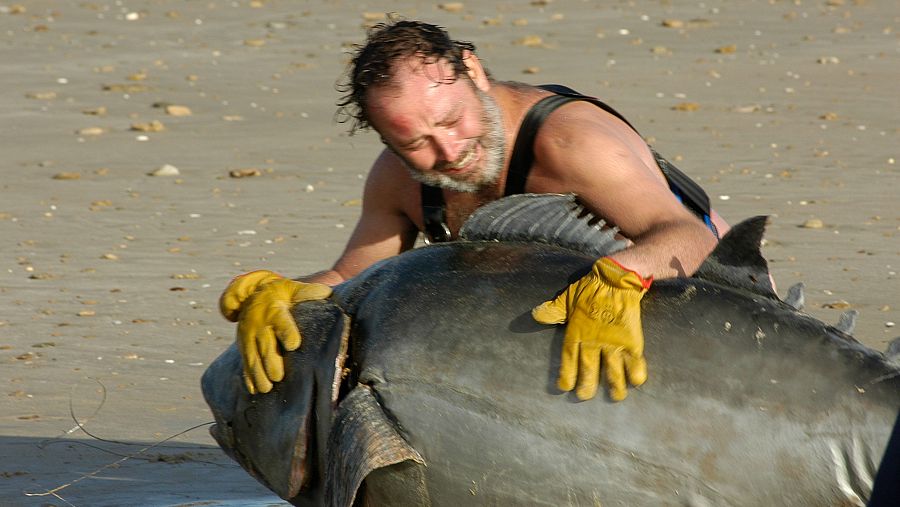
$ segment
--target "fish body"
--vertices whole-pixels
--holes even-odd
[[[305,335],[300,351],[286,355],[286,380],[265,396],[250,396],[240,387],[240,361],[234,346],[207,371],[202,385],[218,422],[213,432],[222,447],[265,484],[297,505],[348,505],[363,495],[373,504],[438,505],[864,505],[900,406],[900,368],[886,356],[779,300],[771,290],[758,247],[765,221],[759,219],[736,226],[695,277],[656,281],[641,302],[649,380],[618,404],[602,396],[583,402],[555,387],[564,326],[545,326],[532,321],[529,310],[587,272],[596,256],[549,244],[512,241],[465,241],[423,247],[387,260],[337,288],[331,301],[298,305],[293,312]]]

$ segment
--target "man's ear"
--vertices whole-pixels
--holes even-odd
[[[463,50],[462,55],[463,61],[467,68],[467,74],[478,89],[486,93],[490,88],[490,81],[487,76],[485,71],[478,58],[471,50]]]

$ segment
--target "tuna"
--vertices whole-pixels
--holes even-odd
[[[767,218],[757,217],[735,225],[693,277],[656,281],[641,303],[649,381],[617,404],[602,396],[583,402],[555,387],[564,327],[539,325],[530,318],[530,310],[588,271],[594,259],[624,246],[604,224],[576,208],[572,196],[515,196],[481,208],[462,229],[465,240],[419,248],[383,261],[338,287],[330,300],[299,304],[292,312],[305,337],[299,350],[286,354],[286,377],[268,394],[250,396],[242,385],[239,353],[232,345],[205,372],[201,386],[217,422],[210,431],[223,450],[267,487],[296,505],[348,506],[363,499],[373,505],[865,505],[900,407],[900,368],[895,356],[866,348],[845,331],[802,313],[802,292],[794,288],[787,304],[775,295],[760,247]]]

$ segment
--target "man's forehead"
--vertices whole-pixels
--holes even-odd
[[[373,110],[391,106],[393,101],[411,94],[419,98],[432,96],[432,94],[438,93],[438,89],[455,83],[466,76],[455,76],[452,66],[445,60],[427,62],[419,58],[417,62],[413,62],[408,59],[406,63],[398,63],[389,81],[371,87],[366,91],[369,108]]]
[[[425,57],[424,55],[417,54],[395,61],[391,67],[391,76],[387,82],[382,85],[388,88],[398,88],[406,84],[411,84],[416,81],[422,81],[425,86],[432,88],[444,84],[452,83],[456,78],[453,66],[446,58]]]

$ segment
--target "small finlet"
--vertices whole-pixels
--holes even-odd
[[[841,314],[838,322],[835,326],[835,328],[847,334],[852,336],[853,331],[855,328],[859,312],[856,310],[851,309]]]
[[[803,282],[798,282],[790,287],[784,300],[784,302],[796,310],[803,310],[805,303],[805,297],[804,290],[805,286]]]
[[[890,362],[900,363],[900,337],[896,337],[889,343],[885,353],[885,355]]]

